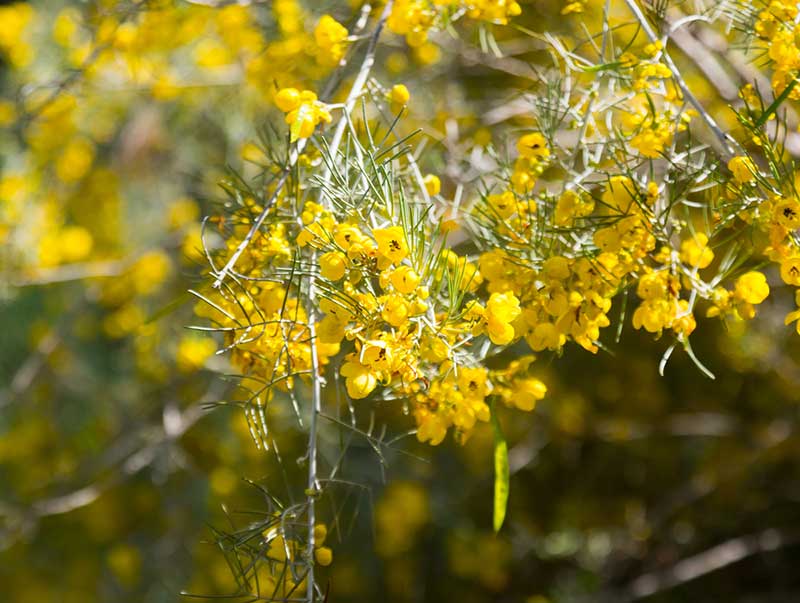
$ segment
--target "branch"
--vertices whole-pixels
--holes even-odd
[[[14,374],[7,389],[0,390],[0,410],[10,404],[30,387],[46,363],[49,356],[55,351],[61,340],[60,335],[55,331],[51,331],[41,339],[36,349],[23,362]]]
[[[182,412],[170,404],[164,409],[162,425],[152,437],[151,441],[143,447],[130,453],[118,467],[114,468],[108,477],[97,479],[92,483],[67,493],[34,502],[27,508],[19,508],[11,504],[0,502],[0,517],[5,516],[5,523],[11,527],[0,530],[0,536],[4,537],[0,544],[0,551],[9,547],[13,542],[12,534],[22,535],[33,529],[40,519],[54,515],[65,514],[93,503],[106,491],[132,477],[158,460],[160,450],[164,445],[174,441],[187,432],[205,413],[202,405],[198,404]],[[146,435],[153,428],[149,427],[138,432],[131,438],[126,438],[122,446],[115,444],[110,448],[111,455],[115,457],[117,448],[128,448],[127,441]]]
[[[315,601],[314,552],[315,547],[316,499],[319,485],[317,474],[317,420],[321,411],[322,383],[319,373],[319,361],[316,340],[316,320],[317,306],[315,286],[315,273],[312,269],[309,279],[307,308],[312,377],[312,404],[308,438],[307,525],[307,546],[306,553],[308,564],[306,600],[310,603]],[[331,162],[335,161],[351,113],[357,100],[362,94],[375,60],[377,44],[384,26],[392,10],[393,0],[388,0],[372,34],[363,61],[345,102],[344,109],[330,146]],[[325,173],[324,182],[320,189],[319,203],[324,207],[326,202],[325,191],[331,176],[331,171],[329,167]],[[368,4],[362,14],[365,18],[370,13]],[[316,264],[316,249],[312,252],[312,264]]]
[[[106,278],[120,275],[127,268],[128,262],[120,261],[97,261],[91,262],[68,264],[52,268],[41,269],[28,276],[11,282],[12,286],[20,288],[32,286],[39,286],[95,278]]]
[[[667,569],[645,574],[635,579],[627,588],[629,600],[637,600],[683,584],[738,562],[748,557],[776,550],[780,548],[800,543],[800,532],[785,532],[771,528],[755,534],[733,538],[698,554],[682,560]]]

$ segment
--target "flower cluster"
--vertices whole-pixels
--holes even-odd
[[[474,263],[444,247],[446,234],[436,234],[434,222],[425,220],[420,203],[388,198],[369,222],[359,220],[357,207],[338,209],[309,200],[302,205],[297,223],[276,222],[249,244],[236,269],[241,278],[255,279],[241,292],[218,290],[198,304],[198,312],[224,330],[233,363],[249,378],[261,383],[260,390],[291,390],[298,376],[307,380],[312,367],[311,354],[317,354],[319,366],[337,365],[349,398],[357,400],[369,397],[401,398],[411,405],[419,439],[438,445],[451,427],[463,441],[479,422],[488,422],[493,386],[492,376],[469,341],[480,337],[500,347],[515,340],[515,325],[521,313],[519,298],[509,292],[493,292],[483,304],[477,296],[484,279]],[[309,338],[309,312],[300,302],[297,289],[263,278],[272,271],[288,275],[299,263],[316,272],[320,297],[313,350]],[[506,392],[518,388],[523,392],[516,407],[530,411],[546,389],[541,382],[529,379],[529,363],[511,379],[506,374],[501,379]],[[292,194],[280,195],[275,217],[295,206]],[[431,194],[439,193],[439,178],[427,177],[417,184]],[[228,239],[229,254],[239,245],[241,233]]]
[[[419,47],[426,43],[430,31],[442,28],[451,18],[458,15],[463,11],[470,19],[503,25],[507,24],[510,18],[520,15],[522,9],[516,0],[438,0],[433,2],[426,0],[396,0],[393,6],[386,24],[392,32],[404,36],[410,47]]]
[[[798,40],[798,26],[796,22],[798,13],[798,7],[796,3],[789,0],[770,0],[758,14],[754,29],[760,43],[773,66],[772,86],[776,94],[780,94],[790,85],[794,86],[800,66],[800,40]],[[790,93],[792,99],[800,99],[800,91],[793,89]]]

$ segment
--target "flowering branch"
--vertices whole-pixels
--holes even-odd
[[[721,143],[724,155],[728,158],[735,154],[734,148],[739,144],[730,136],[723,131],[701,103],[692,93],[674,62],[665,48],[663,52],[663,58],[665,63],[670,70],[675,81],[682,92],[699,114],[711,131]],[[628,7],[652,43],[658,42],[659,38],[648,22],[635,0],[625,0]]]

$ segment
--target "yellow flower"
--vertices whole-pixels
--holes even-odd
[[[347,264],[346,258],[342,253],[333,251],[323,254],[319,259],[320,269],[321,275],[325,278],[332,281],[338,281],[345,275]]]
[[[84,138],[75,138],[68,143],[55,165],[57,175],[61,181],[68,183],[74,182],[80,180],[89,170],[94,160],[95,154],[95,149],[93,144],[88,140]]]
[[[200,212],[197,203],[191,199],[187,198],[180,198],[169,205],[167,221],[170,229],[177,230],[197,220]]]
[[[427,32],[435,23],[436,14],[432,9],[432,3],[425,0],[397,0],[393,6],[387,22],[388,29],[397,34],[404,35],[409,46],[416,48],[422,46],[427,38]]]
[[[681,252],[680,257],[681,261],[694,267],[702,269],[707,267],[712,261],[714,257],[713,251],[707,246],[708,242],[708,237],[703,233],[697,233],[693,238],[683,241],[681,245]]]
[[[561,12],[562,15],[566,15],[574,13],[580,13],[584,11],[584,5],[583,1],[574,1],[576,2],[571,2],[565,5]]]
[[[628,213],[637,207],[635,203],[637,190],[635,185],[629,177],[625,176],[614,176],[609,179],[601,198],[603,202],[611,208],[622,213]]]
[[[168,256],[163,251],[153,251],[145,254],[139,259],[133,267],[131,274],[131,280],[136,291],[141,295],[147,295],[156,291],[168,277],[171,270],[171,264]]]
[[[330,123],[332,118],[325,104],[315,100],[302,103],[298,107],[287,114],[284,121],[291,126],[291,141],[293,142],[299,139],[310,137],[313,133],[316,126],[321,122]]]
[[[516,319],[521,313],[519,300],[512,292],[502,293],[492,293],[486,307],[488,320],[494,319],[503,322],[509,323]]]
[[[792,257],[782,260],[780,268],[780,274],[783,281],[787,284],[795,286],[800,286],[800,257]]]
[[[608,227],[602,228],[594,232],[593,237],[593,242],[601,251],[614,253],[619,250],[621,241],[620,240],[620,235],[616,228],[612,226]]]
[[[323,544],[327,536],[327,527],[323,524],[316,524],[314,528],[313,534],[315,545],[319,547]]]
[[[728,163],[728,169],[730,169],[733,174],[735,181],[740,184],[748,183],[754,180],[757,172],[756,168],[752,161],[749,157],[737,156],[731,159]]]
[[[481,401],[485,399],[487,391],[487,369],[482,367],[461,367],[458,372],[458,379],[457,379],[459,390],[465,397],[477,399]]]
[[[759,304],[765,300],[768,296],[770,291],[764,275],[757,271],[751,271],[741,276],[736,280],[734,293],[737,298],[749,304]],[[800,278],[800,269],[797,274]],[[800,260],[798,260],[798,266],[800,266]]]
[[[447,423],[436,413],[426,411],[416,413],[418,426],[416,435],[418,440],[423,443],[427,441],[434,446],[440,444],[445,438],[447,431]]]
[[[360,362],[374,371],[392,371],[394,356],[391,347],[383,339],[373,339],[365,342],[361,350],[360,357]]]
[[[410,93],[407,87],[403,84],[396,84],[391,89],[389,95],[389,100],[393,106],[399,108],[405,105],[407,105],[410,99]]]
[[[8,101],[0,100],[0,127],[4,127],[12,124],[16,116],[16,110],[14,104]]]
[[[329,566],[332,562],[333,556],[332,551],[329,547],[321,546],[323,547],[316,548],[314,552],[316,563],[322,566]]]
[[[347,321],[341,321],[338,317],[331,315],[327,315],[317,324],[316,335],[322,343],[331,344],[339,343],[345,338]]]
[[[546,159],[551,154],[547,146],[546,140],[542,134],[535,132],[522,136],[518,141],[516,146],[519,153],[522,157],[534,159]]]
[[[330,123],[332,118],[326,104],[318,100],[316,94],[309,90],[298,91],[294,88],[283,88],[275,95],[275,104],[286,114],[285,122],[290,125],[291,138],[292,142],[312,135],[315,128],[320,122]]]
[[[800,203],[795,199],[788,199],[777,204],[775,208],[775,214],[776,220],[780,225],[788,230],[795,230],[800,228]]]
[[[394,264],[399,264],[408,255],[408,249],[402,227],[398,226],[393,226],[385,229],[377,229],[373,230],[373,234],[377,243],[380,254],[387,258]]]
[[[643,275],[639,280],[637,287],[637,295],[644,300],[650,300],[664,298],[667,296],[670,285],[670,274],[666,271],[660,271]]]
[[[785,319],[785,324],[788,325],[792,322],[797,321],[795,327],[798,334],[800,334],[800,309],[799,309],[792,312],[788,313]],[[800,290],[795,291],[795,302],[797,306],[800,306]]]
[[[498,293],[493,293],[488,301],[485,313],[486,326],[489,337],[492,342],[498,345],[505,345],[511,342],[515,336],[515,332],[513,327],[510,323],[520,315],[521,311],[518,299],[512,292],[502,294]]]
[[[86,259],[89,255],[93,246],[93,239],[89,231],[82,227],[78,226],[67,226],[60,233],[59,240],[61,252],[61,259],[66,262],[77,262]]]
[[[300,92],[295,88],[286,88],[279,90],[275,97],[275,103],[282,112],[287,113],[297,108],[300,104]]]
[[[431,174],[429,174],[424,177],[423,182],[425,186],[427,193],[431,196],[438,195],[441,189],[441,182],[438,176]]]
[[[348,32],[346,28],[329,15],[323,15],[320,20],[314,31],[315,42],[322,52],[317,55],[323,65],[335,65],[341,61],[345,51],[345,42],[348,36]]]
[[[565,336],[559,332],[555,325],[548,322],[544,322],[537,325],[531,334],[525,338],[533,351],[541,351],[545,349],[558,350],[565,342]]]
[[[509,17],[518,16],[522,10],[519,4],[513,0],[473,0],[469,3],[469,9],[467,13],[470,18],[483,20],[494,23],[503,25],[507,24]]]
[[[334,230],[334,240],[338,246],[347,252],[354,243],[364,242],[366,238],[356,225],[345,223],[343,224],[337,224]]]
[[[498,345],[506,345],[513,341],[515,334],[514,327],[507,323],[497,321],[489,320],[487,323],[487,332],[491,341]]]
[[[420,280],[420,276],[411,268],[407,266],[401,266],[392,272],[390,279],[392,284],[397,291],[404,294],[408,294],[413,292],[419,284]]]
[[[381,312],[381,317],[392,326],[399,327],[405,324],[409,315],[409,306],[408,302],[398,295],[386,295],[383,308]]]
[[[556,225],[561,226],[572,226],[576,218],[584,217],[592,213],[594,209],[594,201],[590,198],[586,198],[574,190],[567,190],[562,193],[557,202],[554,216]]]
[[[30,4],[22,2],[14,2],[7,6],[0,7],[0,51],[6,54],[12,66],[17,67],[23,67],[29,64],[33,58],[33,49],[26,39],[26,31],[36,15],[35,11]]]
[[[351,360],[343,365],[340,371],[341,375],[346,378],[345,385],[349,396],[354,399],[361,399],[366,397],[374,390],[377,385],[377,378],[369,369],[357,361]]]
[[[633,136],[630,142],[631,146],[637,150],[644,156],[650,158],[656,158],[661,155],[666,145],[670,143],[672,139],[674,127],[671,121],[658,118],[659,120],[651,123],[643,124],[637,134]]]
[[[203,39],[197,45],[194,50],[194,57],[196,64],[200,67],[210,69],[222,67],[229,64],[233,61],[233,57],[225,46],[218,42],[208,39]]]
[[[672,324],[672,328],[675,333],[682,336],[687,337],[696,329],[696,321],[693,315],[689,310],[689,304],[687,300],[679,300],[675,319]]]
[[[517,199],[512,191],[507,190],[501,193],[489,195],[487,198],[487,203],[497,214],[502,219],[507,219],[513,215],[516,212],[518,203]]]
[[[127,336],[141,326],[145,319],[144,311],[140,307],[134,303],[128,303],[103,319],[103,328],[105,332],[109,337],[117,339]]]
[[[216,345],[212,338],[193,336],[185,336],[179,342],[176,357],[176,363],[179,370],[186,373],[193,372],[201,368],[205,362],[216,350]]]
[[[142,566],[142,556],[138,548],[127,544],[120,543],[113,546],[109,552],[107,557],[107,561],[109,568],[117,580],[127,588],[131,588],[135,586],[140,578]]]
[[[547,259],[542,266],[542,274],[551,280],[564,280],[568,279],[571,273],[570,266],[570,262],[566,257],[556,255]]]
[[[643,327],[650,333],[660,333],[664,328],[672,325],[675,315],[675,305],[674,301],[664,298],[646,299],[634,312],[632,321],[634,328],[639,329]]]
[[[548,389],[543,382],[534,378],[526,378],[524,379],[519,379],[514,382],[514,389],[512,399],[513,404],[520,410],[527,411],[533,411],[537,401],[543,399]]]

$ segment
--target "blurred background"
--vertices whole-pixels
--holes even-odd
[[[271,106],[274,91],[287,84],[317,88],[333,69],[314,44],[313,25],[327,12],[350,27],[361,3],[285,0],[219,7],[165,0],[158,2],[0,2],[0,594],[0,600],[11,602],[168,602],[228,595],[237,588],[226,558],[214,544],[216,530],[235,530],[266,505],[264,490],[292,494],[273,452],[257,450],[240,409],[215,405],[238,395],[212,339],[184,328],[193,323],[191,295],[205,271],[199,220],[225,214],[218,182],[233,172],[254,179],[265,140],[285,144],[281,115]],[[518,601],[787,602],[800,600],[800,465],[798,336],[782,322],[793,301],[780,293],[767,301],[749,329],[702,320],[692,346],[717,378],[710,381],[685,356],[675,353],[661,378],[657,367],[668,345],[627,327],[596,356],[572,347],[560,358],[540,357],[540,375],[550,391],[534,412],[503,423],[510,444],[511,490],[507,523],[499,535],[492,534],[492,433],[479,429],[466,446],[427,447],[407,438],[380,460],[366,441],[352,440],[344,475],[358,483],[336,489],[322,507],[335,562],[322,573],[331,601]],[[412,93],[405,131],[423,127],[425,171],[441,175],[445,197],[481,176],[481,162],[465,148],[507,144],[505,132],[530,124],[528,93],[540,86],[533,67],[550,62],[543,42],[512,28],[489,28],[504,56],[482,47],[488,32],[464,26],[415,49],[391,34],[383,40],[374,87],[404,82]],[[718,28],[696,23],[675,33],[673,53],[702,101],[731,128],[734,116],[726,108],[743,82],[763,77]],[[580,35],[579,20],[565,19],[561,2],[522,3],[521,28],[563,36]],[[274,418],[284,467],[295,470],[306,445],[280,412]],[[581,19],[596,30],[603,3],[588,2]],[[400,409],[379,409],[384,421],[411,428]],[[631,20],[622,7],[613,17],[621,26]]]

